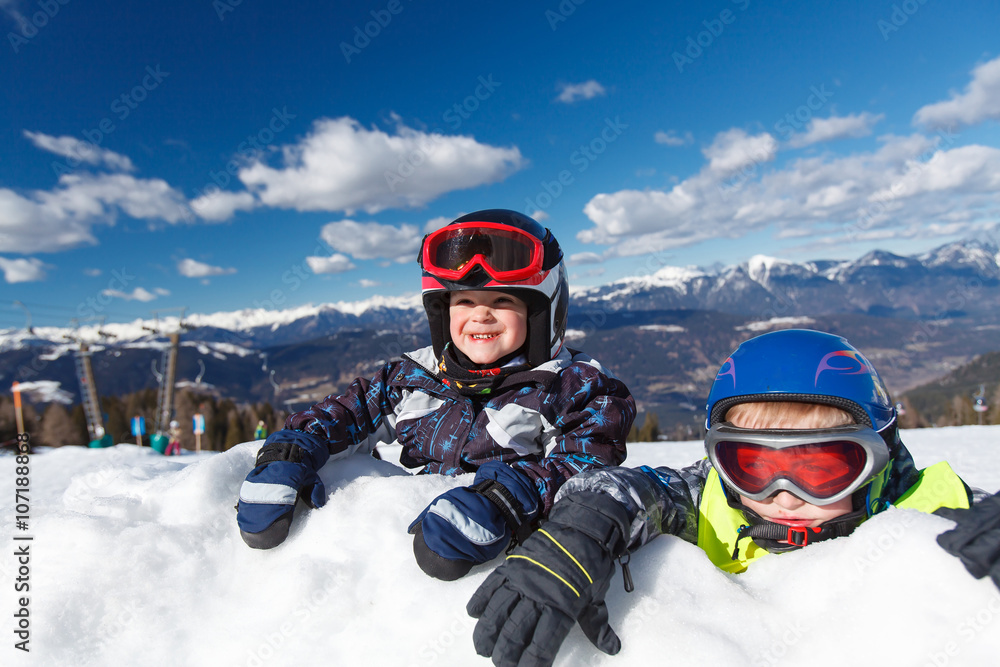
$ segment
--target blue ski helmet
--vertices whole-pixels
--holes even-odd
[[[826,404],[840,408],[852,415],[857,423],[871,427],[885,437],[894,438],[894,429],[886,430],[895,425],[896,411],[883,382],[870,362],[843,337],[818,331],[793,329],[770,332],[743,342],[724,362],[711,388],[707,403],[706,428],[723,421],[728,408],[740,403],[763,401],[788,401]]]
[[[435,356],[440,357],[445,346],[450,340],[449,294],[456,291],[495,290],[511,294],[525,301],[528,310],[526,350],[529,364],[537,366],[556,357],[564,344],[569,302],[568,278],[561,249],[551,231],[529,216],[507,209],[489,209],[466,214],[424,237],[418,259],[422,269],[422,300],[427,315]]]

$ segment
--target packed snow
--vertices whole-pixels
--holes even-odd
[[[190,453],[172,459],[126,443],[102,451],[73,447],[39,451],[31,456],[28,530],[15,530],[15,459],[0,455],[2,512],[0,569],[1,665],[388,665],[409,666],[491,664],[473,651],[466,601],[499,561],[478,567],[462,581],[443,582],[426,577],[414,563],[407,524],[434,496],[472,479],[413,475],[391,463],[360,455],[329,464],[321,471],[330,499],[318,512],[298,509],[289,539],[273,551],[254,551],[239,538],[233,505],[260,443],[254,441],[221,453]],[[952,525],[947,519],[894,508],[868,521],[851,536],[760,561],[742,576],[719,572],[696,547],[671,537],[658,538],[631,557],[636,592],[625,594],[618,574],[607,599],[613,625],[624,646],[617,658],[598,653],[575,628],[556,659],[559,665],[903,665],[995,665],[1000,654],[1000,593],[989,579],[977,581],[935,543],[935,536]],[[994,493],[1000,488],[1000,426],[904,431],[904,438],[920,468],[946,459],[967,482]],[[628,464],[682,466],[702,456],[701,442],[632,444]],[[16,649],[16,617],[22,595],[30,597],[30,654]],[[20,564],[13,552],[27,544],[30,592],[14,592]]]

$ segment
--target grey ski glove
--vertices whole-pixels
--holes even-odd
[[[481,585],[467,605],[468,613],[479,620],[474,630],[473,641],[478,654],[489,657],[497,667],[542,667],[551,665],[569,630],[578,622],[588,639],[603,652],[613,655],[620,651],[620,640],[608,623],[608,612],[604,599],[614,573],[614,560],[625,553],[629,522],[625,509],[609,495],[593,492],[582,492],[565,497],[554,506],[547,521],[520,546]]]

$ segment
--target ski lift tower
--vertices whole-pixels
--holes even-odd
[[[154,435],[150,440],[153,447],[159,450],[158,443],[165,449],[166,445],[166,432],[173,414],[174,391],[177,357],[180,338],[182,333],[193,328],[183,322],[183,318],[186,308],[170,309],[179,310],[178,329],[167,334],[170,345],[164,349],[161,361],[161,371],[157,373],[154,362],[153,372],[159,383],[156,417]],[[145,327],[145,328],[160,334],[158,324],[155,328]]]
[[[985,385],[981,384],[978,392],[972,397],[974,398],[973,409],[978,414],[978,424],[983,426],[984,420],[984,414],[988,409],[989,407],[985,399]]]
[[[81,403],[84,410],[90,440],[89,447],[94,448],[110,447],[113,443],[110,435],[105,432],[100,404],[92,367],[90,346],[85,340],[74,333],[65,338],[77,342],[79,346],[74,355],[76,372],[81,391]],[[99,326],[98,336],[102,338],[109,338],[113,335],[105,333]],[[74,326],[77,320],[73,320]]]

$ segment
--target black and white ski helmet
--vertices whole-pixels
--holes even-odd
[[[455,291],[494,290],[512,294],[527,304],[527,358],[532,366],[540,365],[558,355],[564,343],[569,297],[567,273],[559,244],[551,232],[529,216],[507,209],[489,209],[463,215],[442,228],[424,237],[418,259],[422,269],[422,299],[429,323],[434,354],[439,358],[450,339],[449,293]]]

